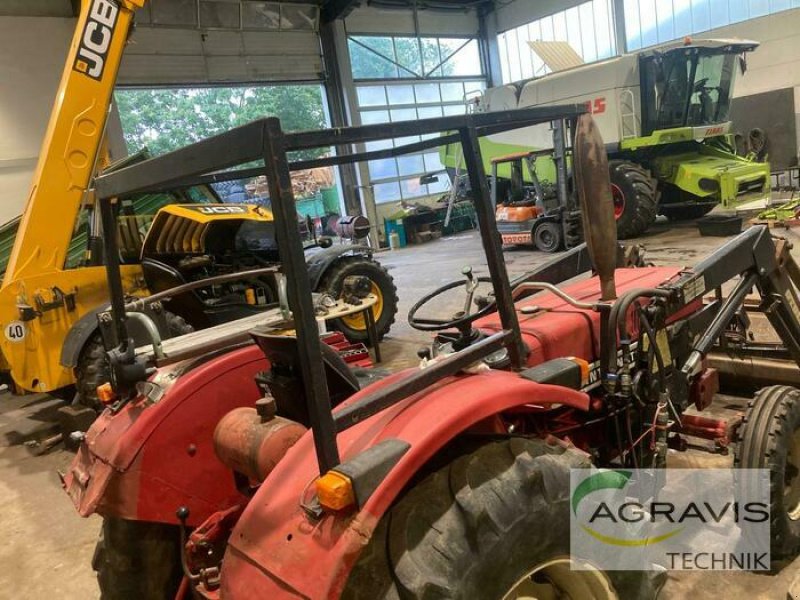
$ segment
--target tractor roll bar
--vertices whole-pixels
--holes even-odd
[[[482,161],[478,138],[482,135],[575,118],[587,111],[584,105],[573,104],[490,113],[478,113],[414,121],[284,134],[277,118],[262,119],[164,155],[102,175],[94,181],[104,232],[115,232],[114,203],[116,199],[151,190],[188,185],[223,175],[219,171],[259,159],[264,161],[264,166],[246,173],[266,176],[275,222],[275,233],[287,285],[288,299],[296,324],[298,351],[320,473],[325,473],[340,462],[336,433],[358,420],[373,414],[425,388],[435,381],[487,356],[503,346],[507,349],[513,367],[519,369],[524,363],[524,350]],[[330,404],[309,280],[299,231],[287,153],[297,150],[334,147],[414,135],[437,135],[431,139],[393,149],[391,156],[460,141],[469,177],[482,241],[503,331],[397,385],[389,386],[363,399],[334,417]],[[116,235],[103,235],[106,264],[117,343],[125,347],[128,337]],[[316,164],[335,164],[368,160],[379,157],[378,151],[319,159]],[[125,369],[119,369],[119,377],[114,377],[115,389],[131,396],[134,382],[124,382]],[[144,369],[132,368],[128,373],[143,373]]]

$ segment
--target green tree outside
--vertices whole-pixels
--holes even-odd
[[[115,93],[124,135],[129,151],[134,152],[146,146],[154,156],[166,153],[254,120],[277,115],[285,131],[320,129],[327,126],[321,85],[279,85],[259,87],[223,87],[164,89],[119,89]],[[314,158],[326,154],[325,148],[299,152],[291,157],[298,159]]]

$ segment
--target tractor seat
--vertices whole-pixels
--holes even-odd
[[[276,401],[278,414],[307,426],[311,426],[307,408],[305,387],[303,381],[299,357],[297,340],[295,336],[276,335],[260,331],[256,328],[251,335],[270,363],[270,370],[257,374],[256,381],[263,393],[269,393]],[[336,406],[367,385],[389,375],[388,371],[381,369],[351,369],[334,348],[320,341],[321,348],[327,383],[332,407]]]

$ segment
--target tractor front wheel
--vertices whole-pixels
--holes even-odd
[[[178,526],[159,523],[136,521],[107,517],[104,521],[91,565],[97,574],[102,600],[171,600],[175,597],[183,575],[180,560],[180,535]]]
[[[97,330],[88,340],[81,351],[75,371],[76,383],[76,388],[79,395],[79,403],[84,406],[100,412],[105,406],[99,401],[96,390],[98,386],[110,381],[110,370],[106,356],[106,351],[101,333]],[[170,337],[174,337],[191,332],[195,329],[181,317],[167,311],[165,316]]]
[[[746,469],[768,469],[770,478],[770,525],[771,555],[773,560],[794,555],[800,548],[800,390],[787,386],[770,386],[759,391],[747,407],[742,425],[739,431],[734,463],[736,467]],[[745,477],[740,485],[758,485],[751,478]]]
[[[341,295],[346,278],[353,276],[367,277],[371,283],[371,292],[377,296],[377,302],[372,308],[379,340],[387,334],[395,320],[398,300],[397,290],[392,277],[382,265],[373,259],[363,256],[348,256],[340,258],[329,267],[318,286],[316,291],[325,291],[336,299]],[[330,325],[343,333],[351,342],[367,342],[369,338],[363,315],[359,313],[332,321]]]
[[[351,600],[400,598],[485,599],[501,600],[523,598],[578,598],[585,600],[612,598],[653,598],[657,590],[648,571],[604,573],[598,570],[570,571],[569,469],[590,467],[590,462],[584,453],[535,439],[511,438],[456,452],[456,458],[415,485],[384,516],[352,572],[342,597]]]
[[[657,218],[657,199],[655,182],[644,168],[633,162],[621,160],[610,160],[609,165],[609,170],[618,236],[621,240],[638,236],[645,232]]]

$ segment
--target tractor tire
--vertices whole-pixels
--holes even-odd
[[[553,221],[546,221],[539,224],[534,227],[533,236],[535,247],[542,252],[551,253],[557,252],[562,248],[563,236],[561,224]]]
[[[793,556],[800,550],[800,390],[787,386],[770,386],[759,391],[748,404],[742,425],[739,430],[734,457],[734,467],[746,469],[768,469],[770,473],[770,525],[771,555],[773,560]],[[756,485],[746,477],[740,485]]]
[[[106,358],[106,352],[101,333],[97,330],[88,340],[81,351],[75,371],[78,400],[81,405],[95,410],[99,412],[104,408],[103,404],[98,400],[96,388],[110,380],[110,370]],[[192,332],[194,328],[181,317],[167,311],[165,315],[170,336],[173,337]]]
[[[659,212],[672,221],[685,221],[694,220],[702,217],[714,209],[717,205],[703,205],[671,207],[667,204],[660,207]]]
[[[342,598],[350,600],[414,598],[419,599],[502,599],[518,585],[530,582],[536,567],[569,556],[570,522],[569,515],[570,469],[590,467],[589,459],[580,451],[549,445],[540,439],[512,438],[501,441],[491,441],[464,452],[411,487],[383,517],[351,573]],[[661,577],[647,571],[603,573],[598,571],[567,571],[566,586],[560,586],[548,578],[548,569],[543,569],[536,574],[550,583],[547,592],[527,593],[524,597],[563,597],[587,599],[610,597],[611,587],[615,588],[619,598],[649,599],[655,597]],[[559,567],[569,569],[568,561],[561,561]],[[592,574],[587,581],[580,573]]]
[[[621,160],[610,160],[609,165],[610,183],[621,193],[621,213],[617,215],[617,234],[620,239],[626,239],[638,236],[645,232],[655,221],[657,216],[657,199],[655,182],[644,168],[633,162]]]
[[[373,307],[378,338],[382,339],[389,331],[395,320],[398,302],[397,290],[392,277],[386,269],[375,260],[362,256],[348,256],[337,259],[326,271],[315,291],[325,291],[337,299],[341,293],[345,279],[351,276],[366,276],[372,283],[372,293],[379,295],[379,302]],[[351,342],[368,342],[368,335],[363,317],[358,314],[327,322],[330,326],[342,332]]]
[[[183,575],[181,565],[180,532],[178,526],[165,524],[105,517],[91,565],[97,574],[102,600],[174,600]]]

